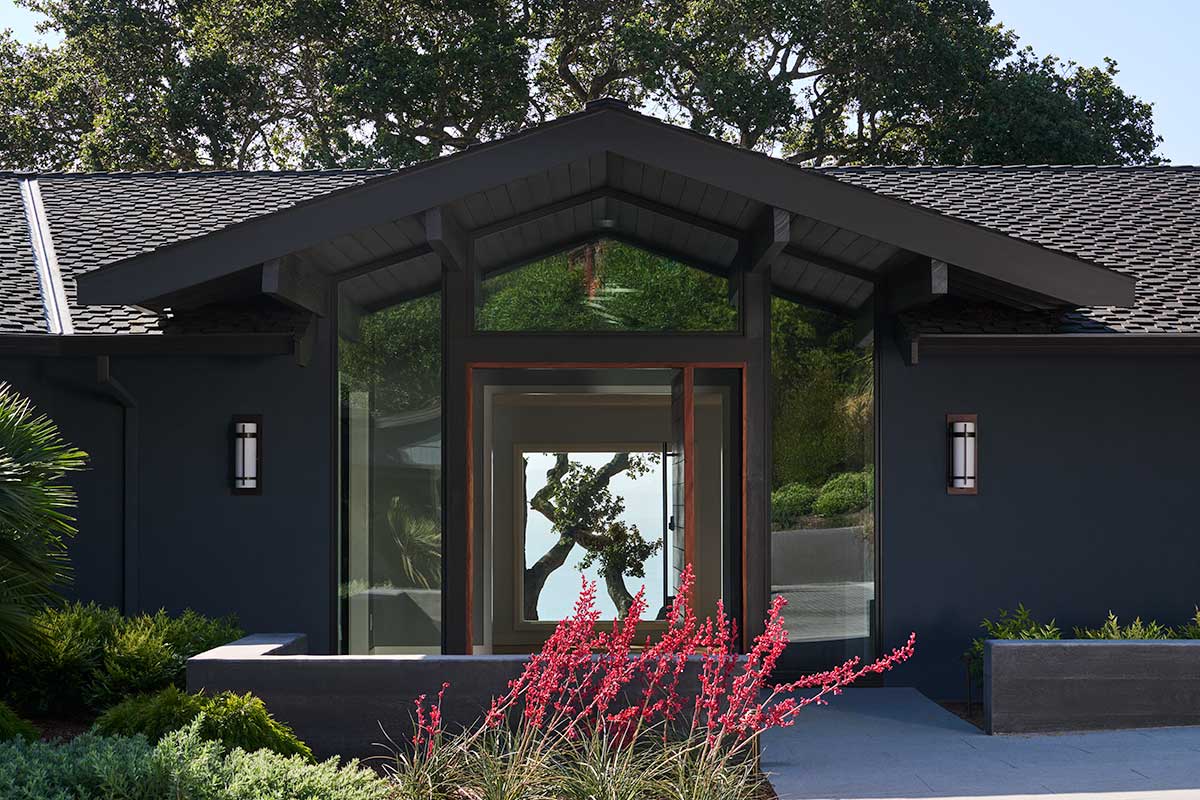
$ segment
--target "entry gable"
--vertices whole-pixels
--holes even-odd
[[[861,308],[881,277],[895,269],[939,263],[961,278],[950,282],[1003,299],[1017,294],[1036,306],[1129,305],[1133,300],[1133,278],[1084,260],[1013,237],[638,114],[613,101],[600,101],[577,113],[505,138],[392,173],[95,270],[78,278],[82,302],[162,306],[250,286],[323,314],[329,298],[314,297],[312,289],[324,280],[369,276],[394,298],[433,289],[442,269],[461,269],[465,260],[485,274],[604,235],[712,271],[731,271],[769,262],[777,292],[846,313]]]

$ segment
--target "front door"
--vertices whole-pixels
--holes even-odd
[[[714,613],[719,597],[729,602],[740,589],[742,468],[740,368],[698,368],[692,365],[491,366],[472,369],[473,470],[475,569],[473,574],[478,652],[513,653],[537,649],[557,622],[571,613],[584,579],[596,584],[596,605],[605,621],[625,617],[639,593],[645,604],[643,631],[660,627],[687,563],[692,563],[696,576],[693,605],[702,613]]]

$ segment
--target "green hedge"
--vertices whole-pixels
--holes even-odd
[[[814,512],[822,516],[835,516],[865,509],[870,505],[873,489],[873,475],[869,469],[859,472],[843,473],[833,476],[821,488],[814,505]]]
[[[798,483],[792,483],[780,488],[772,493],[771,501],[772,527],[776,530],[785,530],[795,527],[803,516],[813,514],[813,508],[818,496],[818,491],[810,486]]]
[[[31,742],[39,738],[39,730],[29,722],[16,714],[7,704],[0,702],[0,742],[19,738]]]
[[[260,699],[248,693],[243,696],[227,691],[208,698],[201,693],[189,694],[172,686],[153,694],[131,697],[104,712],[95,723],[94,733],[108,736],[126,736],[141,735],[154,742],[200,718],[199,733],[204,739],[219,742],[228,748],[239,748],[249,751],[264,749],[286,756],[299,756],[311,762],[313,755],[308,746],[299,740],[288,726],[272,717]]]
[[[240,749],[228,750],[219,743],[203,739],[199,720],[152,745],[143,737],[106,737],[88,733],[62,745],[17,740],[0,744],[0,796],[8,800],[160,800],[167,798],[188,798],[208,800],[382,800],[394,796],[390,783],[354,761],[340,767],[336,758],[316,765],[300,757],[287,757],[265,750],[249,753]]]
[[[89,709],[102,710],[133,694],[155,691],[170,685],[183,685],[186,660],[191,656],[241,637],[243,633],[232,618],[211,619],[189,610],[175,617],[162,611],[125,618],[113,608],[77,603],[58,608],[46,608],[35,619],[40,635],[37,647],[27,653],[7,655],[0,666],[3,694],[17,708],[35,714],[77,715]]]

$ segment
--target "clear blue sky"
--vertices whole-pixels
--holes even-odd
[[[997,19],[1020,34],[1022,44],[1032,45],[1039,55],[1050,53],[1087,65],[1098,65],[1106,55],[1116,59],[1122,71],[1118,81],[1125,89],[1155,104],[1156,129],[1164,137],[1160,152],[1176,164],[1200,164],[1200,115],[1197,86],[1200,81],[1200,2],[1190,0],[991,0]],[[8,0],[0,0],[0,27],[11,27],[21,40],[35,39],[35,16]]]

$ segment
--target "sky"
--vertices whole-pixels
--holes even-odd
[[[1023,45],[1031,45],[1040,56],[1051,53],[1087,66],[1100,64],[1106,55],[1115,59],[1122,70],[1117,82],[1126,90],[1155,105],[1156,130],[1164,138],[1159,152],[1175,164],[1200,164],[1200,116],[1195,85],[1200,68],[1195,32],[1200,30],[1200,2],[1192,0],[991,0],[996,18],[1019,34]],[[12,28],[19,39],[30,41],[37,37],[34,27],[38,17],[9,0],[0,0],[0,28]]]

